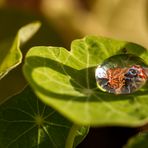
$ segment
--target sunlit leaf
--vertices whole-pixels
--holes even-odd
[[[21,63],[22,58],[22,54],[20,50],[20,46],[21,46],[34,35],[39,28],[40,27],[40,23],[39,22],[35,22],[27,25],[21,28],[20,29],[17,34],[15,38],[16,39],[12,39],[4,40],[5,41],[1,42],[0,49],[0,79],[6,75],[9,71]]]
[[[116,95],[103,92],[97,88],[95,77],[95,70],[98,65],[103,62],[103,60],[117,53],[121,52],[124,48],[130,53],[135,47],[143,50],[141,57],[147,54],[142,47],[128,42],[118,41],[106,38],[100,37],[94,37],[90,36],[83,39],[73,41],[71,47],[71,51],[67,51],[66,49],[59,47],[35,47],[30,50],[27,55],[23,69],[26,78],[31,85],[38,97],[42,100],[47,104],[53,107],[65,116],[75,122],[79,124],[90,125],[128,125],[133,126],[140,125],[148,121],[148,101],[147,97],[148,93],[148,88],[145,87],[135,93],[127,95]],[[145,61],[148,61],[145,56]]]
[[[0,11],[0,21],[1,19],[0,28],[0,50],[4,50],[4,52],[8,50],[9,50],[18,31],[22,26],[31,22],[36,22],[34,21],[38,20],[43,23],[42,24],[38,32],[27,42],[21,46],[21,51],[23,55],[25,55],[27,50],[31,47],[33,46],[40,45],[47,45],[51,44],[52,45],[56,45],[60,46],[62,43],[61,39],[49,21],[47,22],[45,18],[40,15],[36,14],[33,14],[27,11],[13,9],[7,8],[1,8]],[[26,82],[23,77],[21,68],[21,64],[12,70],[0,80],[0,91],[1,89],[0,98],[0,104],[4,102],[9,97],[19,92],[23,89],[26,84]],[[11,81],[11,86],[10,84]]]
[[[72,123],[63,117],[61,115],[51,108],[44,104],[37,98],[29,87],[27,87],[23,92],[15,96],[14,96],[9,100],[4,103],[0,107],[0,124],[1,128],[0,133],[0,147],[3,148],[15,148],[21,146],[21,148],[37,148],[35,147],[42,148],[64,148],[66,143],[67,138],[71,132],[71,128],[73,127],[73,123]],[[81,134],[79,134],[79,141],[88,133],[86,132],[81,132]],[[76,135],[74,135],[74,138],[69,140],[72,145],[75,140]],[[79,126],[74,132],[76,133],[83,128]],[[84,131],[88,129],[83,127]],[[73,147],[68,147],[71,148]]]

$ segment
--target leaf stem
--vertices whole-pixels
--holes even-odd
[[[70,131],[66,141],[65,148],[73,148],[74,140],[76,136],[78,129],[79,131],[80,126],[75,124],[74,123]]]

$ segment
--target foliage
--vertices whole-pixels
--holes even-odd
[[[148,134],[146,133],[142,133],[130,139],[126,146],[123,148],[147,148],[148,147],[148,143],[147,138],[148,140]]]
[[[94,36],[87,36],[82,39],[77,39],[72,42],[70,51],[62,47],[58,47],[63,45],[61,39],[56,33],[51,26],[46,24],[45,20],[37,17],[23,15],[16,12],[12,15],[10,10],[6,12],[0,9],[0,15],[1,21],[0,28],[1,32],[0,37],[0,87],[1,91],[0,100],[0,147],[5,148],[9,147],[12,148],[20,147],[29,148],[37,147],[44,148],[48,147],[55,148],[75,148],[85,137],[88,134],[89,126],[126,126],[135,127],[145,125],[148,121],[148,103],[147,99],[148,95],[148,83],[146,85],[135,93],[127,95],[116,95],[103,92],[98,89],[95,78],[95,69],[102,61],[111,56],[122,53],[126,49],[128,53],[135,54],[145,60],[146,64],[148,64],[148,53],[146,49],[139,45],[125,41],[114,40],[110,38]],[[142,134],[130,140],[126,147],[137,147],[135,146],[147,147],[146,139],[148,134]],[[31,38],[38,30],[40,26],[40,22],[36,22],[23,26],[29,22],[36,19],[41,20],[43,27],[39,30],[38,35],[31,39]],[[10,21],[12,23],[10,29],[9,27]],[[7,27],[7,31],[2,29]],[[55,46],[46,46],[50,44]],[[29,41],[28,45],[25,41]],[[46,45],[44,46],[37,46],[39,45]],[[21,25],[22,27],[18,30]]]
[[[146,57],[147,53],[143,48],[135,44],[111,39],[102,37],[89,36],[82,39],[73,41],[71,47],[71,51],[67,51],[66,49],[59,47],[43,47],[43,46],[31,48],[27,54],[24,67],[23,67],[25,76],[39,98],[49,105],[53,107],[67,117],[78,124],[87,125],[94,125],[98,126],[103,125],[122,125],[135,126],[144,124],[148,121],[148,117],[147,113],[148,109],[147,105],[147,96],[148,88],[146,87],[139,91],[135,93],[127,95],[116,95],[103,92],[97,88],[95,77],[95,68],[105,59],[115,54],[120,52],[125,47],[129,53],[132,53],[134,48],[141,50],[142,49],[141,57]]]
[[[1,101],[0,112],[0,125],[2,129],[0,132],[0,147],[6,148],[9,147],[14,148],[19,146],[27,148],[38,147],[45,148],[50,146],[52,148],[61,148],[65,147],[69,148],[76,147],[82,140],[88,132],[88,127],[76,125],[63,117],[53,109],[49,107],[41,102],[37,98],[29,87],[27,87],[21,92],[17,95],[11,96],[9,98],[5,98]],[[0,65],[1,79],[6,76],[9,72],[20,64],[22,60],[22,53],[19,47],[24,43],[39,29],[40,23],[36,22],[37,23],[32,23],[25,26],[20,29],[17,34],[14,38],[14,42],[9,42],[9,40],[5,41],[6,46],[2,46],[0,51],[1,57]]]
[[[71,131],[73,127],[73,123],[67,120],[54,110],[41,102],[37,98],[29,87],[27,87],[23,92],[19,94],[14,96],[7,101],[1,106],[0,111],[0,125],[2,130],[0,132],[0,147],[6,148],[8,147],[15,148],[20,146],[26,148],[36,148],[34,147],[47,148],[49,147],[54,148],[62,148],[65,146],[71,148],[76,136],[76,138],[78,137],[75,142],[77,145],[79,140],[80,141],[87,132],[87,128],[83,127],[79,127],[79,126]],[[68,135],[71,135],[71,132],[73,133],[73,138],[69,138],[69,142],[66,142]]]

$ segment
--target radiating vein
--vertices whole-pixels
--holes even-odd
[[[36,96],[36,100],[37,110],[37,114],[40,115],[39,105],[39,101],[37,97]]]
[[[50,76],[46,73],[41,72],[43,71],[37,70],[39,71],[35,71],[37,72],[35,73],[44,74],[45,77],[46,75],[47,79],[60,85],[62,85],[68,88],[71,88],[71,86],[65,83],[60,83],[62,82],[58,81]],[[48,81],[47,80],[47,82],[48,82]]]
[[[119,110],[116,110],[115,107],[114,109],[110,103],[108,103],[99,97],[95,94],[93,94],[93,96],[104,104],[104,106],[105,106],[110,110],[111,110],[116,113],[119,114],[121,114],[127,116],[127,114]]]
[[[28,98],[24,100],[26,101],[26,102],[32,111],[35,116],[36,114],[36,112],[28,100]],[[29,100],[33,99],[29,96],[27,96],[31,99]]]
[[[8,108],[6,109],[11,109],[16,110],[25,114],[33,118],[34,118],[34,116],[28,112],[19,108],[15,108],[11,107],[12,108]]]
[[[45,103],[41,114],[42,118],[43,117],[46,109],[47,107],[47,105]]]
[[[84,87],[73,79],[66,71],[62,64],[60,64],[61,67],[66,76],[70,78],[73,82],[79,86],[81,87],[79,88],[84,88]],[[73,56],[69,51],[69,54],[64,63],[65,65],[67,63],[69,58],[72,56]],[[52,54],[56,60],[60,63],[61,61],[54,55],[56,54],[52,52]],[[61,54],[61,49],[60,52]],[[78,87],[77,89],[79,89]]]
[[[71,128],[71,127],[64,125],[51,122],[45,121],[43,122],[50,126],[53,126],[65,128]]]
[[[35,121],[33,120],[12,120],[0,119],[0,121],[4,122],[13,123],[35,123]]]
[[[8,143],[7,147],[11,146],[11,144],[13,144],[15,142],[27,133],[31,130],[37,126],[35,125],[32,126],[28,129],[24,131],[24,132],[19,135],[14,138],[16,139],[14,139],[9,143]]]
[[[47,135],[52,144],[53,144],[54,148],[58,148],[58,147],[54,141],[52,137],[45,126],[42,127],[44,131]]]
[[[44,117],[44,121],[45,120],[49,117],[53,115],[55,112],[55,110],[54,110],[46,116]]]

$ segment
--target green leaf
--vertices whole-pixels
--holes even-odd
[[[42,24],[38,32],[26,43],[21,46],[21,51],[23,55],[24,56],[29,48],[30,48],[37,45],[50,45],[48,44],[57,45],[63,45],[61,39],[56,31],[53,27],[51,22],[46,20],[43,16],[31,13],[27,11],[19,10],[8,8],[2,8],[4,9],[0,9],[0,21],[1,19],[0,27],[0,50],[8,50],[11,46],[15,36],[19,29],[20,28],[26,24],[29,24],[29,22],[34,22],[38,20],[43,23]],[[0,104],[4,102],[9,97],[21,91],[26,85],[26,79],[25,81],[23,74],[22,76],[22,71],[21,64],[12,70],[0,80],[0,91],[1,89],[0,98]],[[10,84],[11,81],[11,86]]]
[[[67,146],[66,144],[67,148],[71,147],[69,146],[68,145],[70,140],[71,139],[69,138],[74,139],[73,146],[73,148],[74,148],[80,143],[84,140],[87,135],[89,131],[89,128],[87,127],[83,127],[79,128],[81,127],[79,126],[74,125],[71,129],[71,133],[70,133],[68,138],[67,139],[67,144],[66,142]],[[72,133],[74,138],[71,138],[71,137]]]
[[[73,125],[73,123],[72,123],[63,117],[58,113],[54,110],[41,102],[37,98],[29,87],[27,87],[23,92],[13,97],[4,103],[0,107],[0,128],[1,126],[0,135],[0,147],[3,148],[15,148],[21,146],[21,148],[37,148],[35,147],[42,148],[64,148],[66,143],[67,137],[69,137],[69,133],[71,136],[71,129]],[[79,139],[83,139],[84,135],[85,137],[86,132],[81,132],[82,134],[80,138],[79,136]],[[76,132],[82,128],[87,130],[87,128],[81,127],[80,126],[73,132]],[[76,136],[75,134],[73,139],[69,139],[69,141],[73,144],[74,141]]]
[[[130,139],[127,144],[124,148],[148,148],[148,134],[146,133],[142,133]]]
[[[22,59],[22,54],[20,50],[20,46],[21,46],[33,36],[39,28],[40,27],[40,23],[39,22],[35,22],[27,25],[21,28],[20,29],[17,34],[15,38],[16,39],[8,39],[1,42],[0,49],[0,79],[6,75],[10,70],[14,68],[21,63]]]
[[[103,92],[97,88],[95,77],[95,68],[105,59],[115,54],[120,52],[124,47],[130,52],[135,48],[135,44],[121,41],[117,41],[109,38],[88,36],[83,39],[72,41],[71,51],[67,51],[66,49],[59,47],[35,47],[31,49],[26,56],[25,63],[23,68],[24,74],[26,78],[34,90],[38,97],[46,103],[54,108],[77,124],[90,125],[124,125],[135,126],[140,125],[148,121],[148,98],[148,87],[143,88],[135,93],[127,95],[116,95]],[[140,46],[136,45],[136,48],[142,49],[142,55],[146,55],[146,52],[143,52],[144,49]]]
[[[9,99],[15,94],[18,94],[20,92],[26,87],[27,83],[22,73],[22,66],[20,63],[20,65],[16,67],[16,68],[12,70],[4,77],[0,80],[0,91],[1,89],[0,98],[0,105]]]
[[[71,129],[66,141],[66,145],[65,148],[74,148],[80,143],[81,143],[88,133],[89,132],[89,128],[87,127],[76,125],[74,124],[71,128]]]

